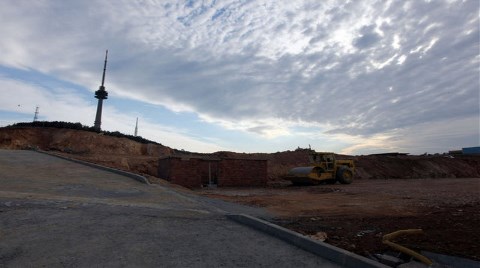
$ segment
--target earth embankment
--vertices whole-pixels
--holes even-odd
[[[17,128],[0,128],[0,148],[7,149],[31,149],[35,148],[65,154],[71,157],[133,172],[157,176],[158,164],[158,158],[174,154],[175,150],[169,147],[158,144],[144,144],[125,138],[108,136],[98,133],[79,130],[35,127],[21,127]],[[431,178],[473,178],[480,177],[480,156],[421,155],[423,156],[394,155],[349,156],[336,155],[340,159],[354,159],[356,167],[355,179],[408,179]],[[268,160],[268,178],[271,183],[281,182],[290,168],[309,165],[308,157],[311,150],[301,149],[300,150],[279,152],[270,154],[264,153],[254,153],[250,154],[229,152],[218,152],[213,155],[225,158],[258,158]]]

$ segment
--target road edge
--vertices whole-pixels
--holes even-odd
[[[385,268],[390,267],[383,264],[348,251],[323,242],[317,241],[290,230],[252,216],[243,214],[227,214],[226,217],[231,220],[245,225],[263,232],[315,254],[323,258],[327,259],[344,267],[348,267],[371,268],[369,267]]]
[[[104,166],[72,158],[60,155],[46,151],[40,150],[33,150],[36,152],[41,153],[52,156],[84,165],[102,170],[125,176],[136,180],[142,183],[149,185],[151,184],[146,177],[133,173],[117,169]]]

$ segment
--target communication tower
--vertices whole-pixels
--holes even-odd
[[[107,62],[108,50],[106,50],[103,73],[101,85],[99,88],[99,90],[95,91],[95,96],[98,100],[97,110],[94,125],[94,129],[98,131],[102,130],[101,129],[101,120],[102,112],[103,100],[108,98],[108,93],[105,89],[104,82],[105,82],[105,78]]]
[[[136,119],[136,124],[134,134],[134,136],[137,136],[138,132],[138,116]]]
[[[40,106],[36,106],[34,117],[33,122],[34,122],[38,121],[39,107]]]

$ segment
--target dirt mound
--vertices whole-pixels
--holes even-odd
[[[337,159],[353,159],[356,166],[356,172],[355,179],[408,179],[431,178],[465,178],[480,177],[480,156],[459,156],[455,157],[438,155],[434,156],[383,155],[361,156],[354,156],[336,155]],[[299,150],[297,151],[290,151],[271,154],[269,158],[269,180],[276,180],[286,175],[291,168],[299,166],[310,166],[308,158],[309,150]]]
[[[50,128],[38,128],[27,127],[23,128],[0,128],[0,148],[7,149],[30,149],[37,148],[43,150],[56,152],[70,157],[111,167],[129,171],[141,174],[146,174],[157,176],[158,162],[159,157],[165,156],[173,154],[173,150],[166,146],[155,144],[144,144],[124,138],[107,136],[93,132],[79,130]]]
[[[460,156],[453,158],[445,156],[363,156],[354,158],[357,166],[357,173],[358,177],[367,179],[372,178],[376,178],[385,179],[390,178],[394,179],[399,178],[409,179],[428,178],[465,178],[480,177],[480,157],[476,156]]]
[[[170,147],[154,144],[144,144],[130,140],[126,138],[122,138],[107,136],[93,132],[67,129],[47,128],[27,128],[0,128],[0,147],[6,149],[25,149],[35,147],[44,150],[58,151],[75,154],[115,154],[137,156],[156,156],[171,155],[173,151]]]

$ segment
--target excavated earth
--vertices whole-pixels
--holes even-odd
[[[480,156],[466,156],[428,155],[417,156],[397,155],[350,156],[336,155],[340,159],[354,159],[356,167],[355,183],[348,185],[322,185],[306,187],[294,187],[281,178],[293,167],[307,165],[309,150],[298,150],[266,154],[244,154],[229,152],[219,152],[214,154],[223,157],[260,158],[268,160],[268,174],[269,186],[265,188],[237,188],[197,189],[195,193],[215,198],[265,208],[277,216],[276,223],[306,235],[327,234],[326,242],[363,255],[386,251],[387,247],[381,243],[382,236],[393,231],[404,229],[420,228],[424,230],[424,235],[404,237],[396,240],[401,244],[417,250],[423,250],[480,260],[480,208]],[[125,138],[110,137],[91,132],[65,129],[45,128],[0,128],[0,149],[42,149],[67,156],[149,176],[153,182],[162,183],[161,178],[157,178],[158,162],[159,157],[173,155],[174,149],[156,144],[141,144]]]
[[[358,180],[349,185],[323,185],[304,187],[291,186],[274,188],[254,189],[231,188],[227,189],[203,189],[198,192],[209,197],[265,208],[277,216],[275,223],[303,234],[315,237],[327,235],[326,242],[364,256],[389,250],[381,243],[383,235],[399,230],[410,229],[423,229],[424,235],[403,237],[396,240],[400,244],[416,250],[422,250],[472,259],[480,261],[480,231],[478,227],[480,223],[480,178],[475,178],[436,179]]]

